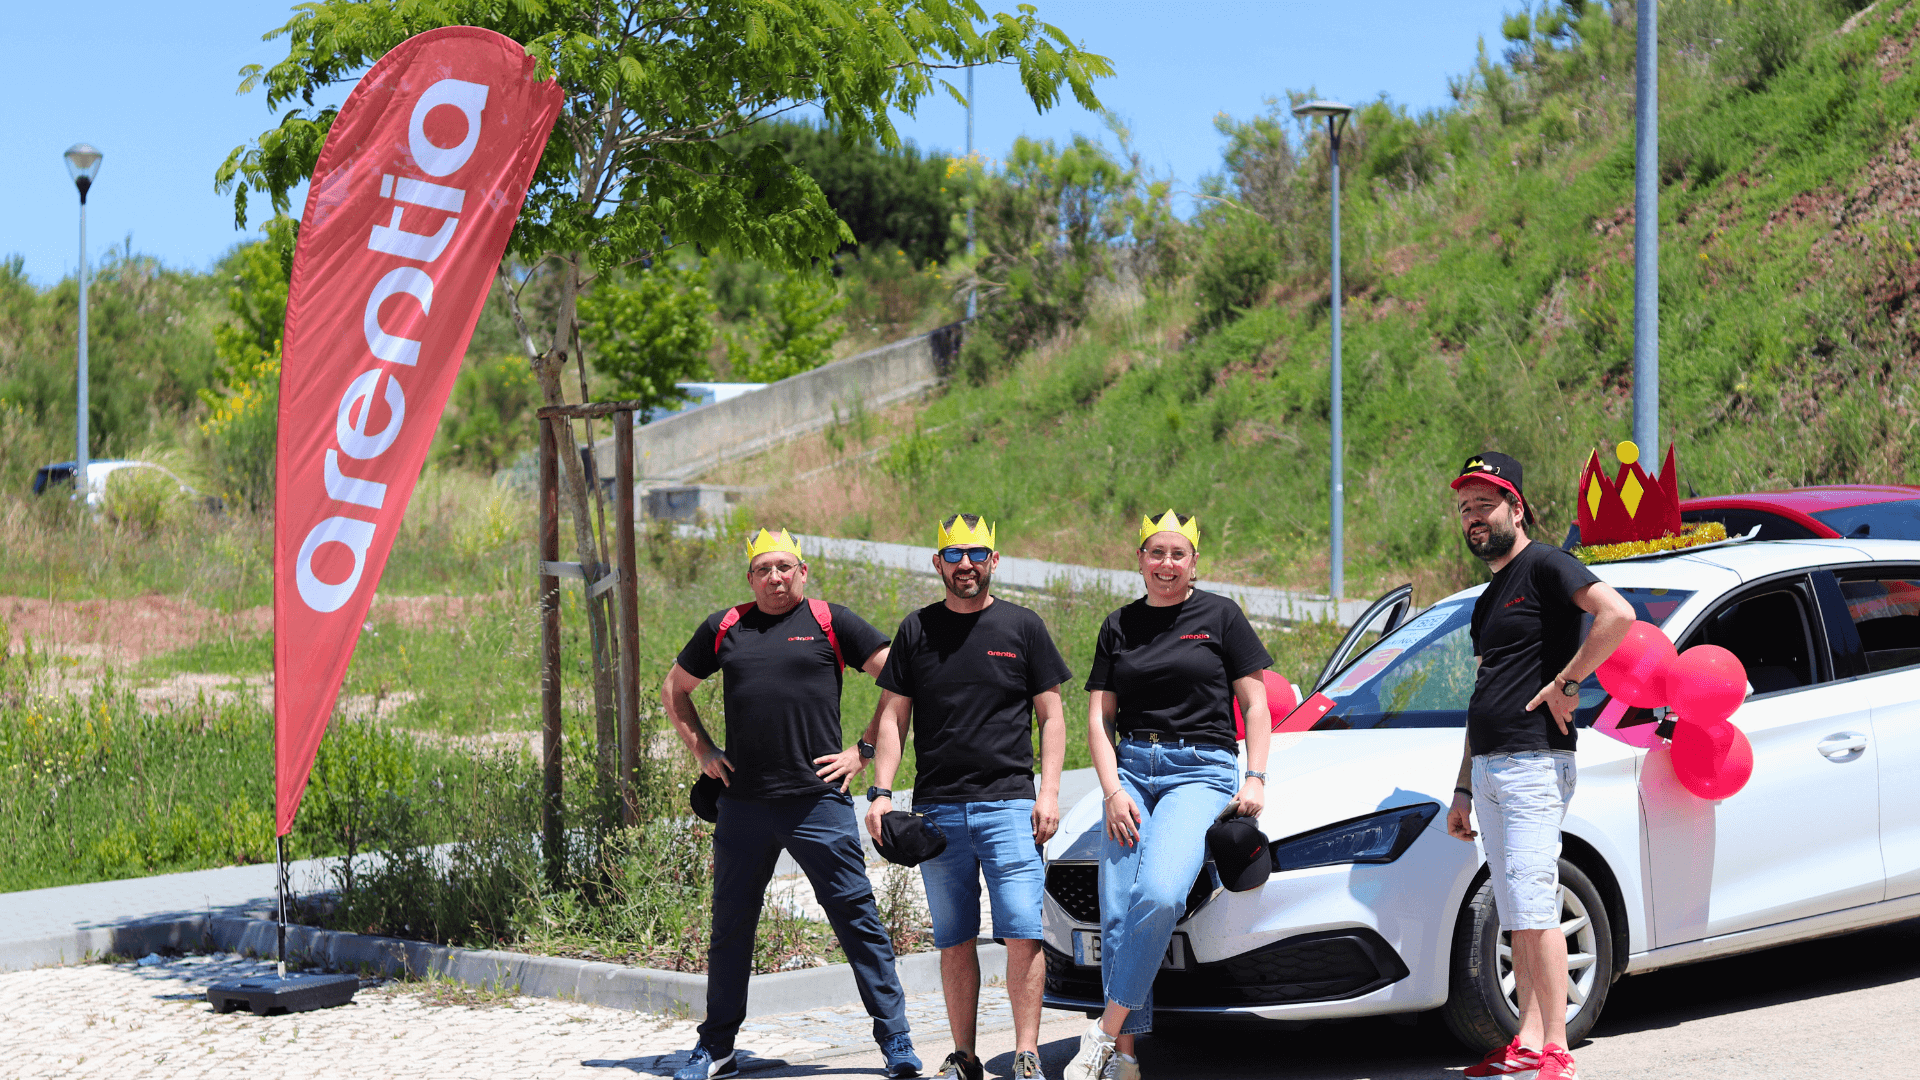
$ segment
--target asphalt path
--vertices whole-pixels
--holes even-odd
[[[1920,1075],[1920,921],[1627,978],[1616,984],[1593,1038],[1575,1050],[1581,1080],[1826,1080],[1838,1076],[1891,1078]],[[1473,1061],[1433,1013],[1412,1020],[1370,1019],[1285,1030],[1250,1025],[1214,1026],[1166,1030],[1140,1040],[1140,1053],[1145,1080],[1286,1078],[1290,1080],[1447,1080]],[[1040,1036],[1047,1075],[1058,1078],[1087,1022],[1080,1016],[1049,1012]],[[872,1076],[879,1057],[868,1053],[753,1074],[757,1076]],[[1009,1076],[1013,1033],[1001,1030],[983,1035],[980,1048],[991,1076]],[[943,1032],[914,1032],[930,1074],[951,1047]]]

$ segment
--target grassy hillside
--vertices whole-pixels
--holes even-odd
[[[1470,452],[1500,447],[1526,462],[1532,496],[1555,540],[1570,524],[1575,473],[1588,454],[1628,436],[1632,412],[1632,5],[1564,4],[1509,21],[1506,60],[1481,59],[1455,86],[1458,107],[1416,117],[1381,101],[1363,109],[1343,153],[1349,593],[1364,594],[1412,578],[1426,600],[1478,573],[1455,539],[1443,484]],[[1015,553],[1126,566],[1138,514],[1170,505],[1202,515],[1209,572],[1257,582],[1325,588],[1329,401],[1324,138],[1296,128],[1278,103],[1271,116],[1220,124],[1230,146],[1214,199],[1181,239],[1187,273],[1109,291],[1083,324],[1012,360],[1006,375],[956,383],[926,406],[881,418],[858,417],[771,460],[738,465],[719,479],[769,485],[752,507],[761,517],[815,530],[924,542],[935,517],[964,507],[998,518],[1004,545]],[[1911,57],[1920,10],[1897,4],[1675,2],[1663,6],[1661,253],[1662,435],[1678,444],[1682,485],[1706,493],[1813,483],[1914,480],[1914,338],[1905,305],[1920,283],[1920,167],[1911,156],[1920,92]],[[1245,303],[1208,328],[1224,286],[1252,279]]]

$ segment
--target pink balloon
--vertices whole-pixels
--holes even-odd
[[[1723,720],[1710,724],[1701,724],[1684,720],[1677,723],[1672,741],[1671,760],[1677,779],[1690,793],[1706,801],[1730,798],[1744,788],[1751,776],[1754,762],[1750,742],[1738,728]]]
[[[1279,724],[1298,704],[1298,693],[1290,682],[1283,676],[1270,670],[1265,670],[1261,673],[1268,699],[1269,714],[1272,718],[1269,728],[1277,728]],[[1236,696],[1231,704],[1235,722],[1237,739],[1244,742],[1246,731],[1242,710]]]
[[[1667,704],[1666,673],[1675,660],[1675,646],[1658,627],[1644,621],[1635,621],[1618,647],[1600,665],[1597,674],[1603,688],[1613,697],[1631,706],[1652,708]]]
[[[1717,646],[1700,644],[1680,655],[1668,671],[1666,682],[1667,703],[1679,718],[1701,725],[1710,725],[1724,721],[1736,711],[1745,698],[1747,679],[1743,664],[1732,652]]]

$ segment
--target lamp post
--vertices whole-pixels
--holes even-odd
[[[79,193],[79,288],[77,366],[77,421],[74,478],[76,494],[84,511],[86,505],[89,458],[88,331],[88,285],[86,231],[86,202],[88,193],[102,161],[103,153],[87,143],[77,143],[64,153],[68,171]]]
[[[1632,399],[1633,439],[1653,461],[1662,460],[1659,453],[1658,230],[1659,223],[1657,43],[1656,4],[1653,0],[1637,0],[1635,190],[1634,378]]]
[[[1331,187],[1331,448],[1330,597],[1337,602],[1344,596],[1344,535],[1343,400],[1341,349],[1341,319],[1342,309],[1339,152],[1341,137],[1353,107],[1333,101],[1317,100],[1297,106],[1291,111],[1298,118],[1325,118],[1330,143]]]
[[[966,150],[970,168],[972,163],[974,135],[974,69],[970,65],[967,70],[967,101]],[[969,199],[967,211],[968,254],[970,260],[975,253],[975,229],[973,200]],[[970,322],[977,317],[977,289],[970,288],[967,301],[967,318]]]

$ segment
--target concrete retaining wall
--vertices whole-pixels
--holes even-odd
[[[287,929],[288,957],[306,966],[419,978],[431,974],[480,988],[513,990],[528,996],[574,1001],[616,1008],[705,1018],[706,975],[491,950],[471,950],[291,925]],[[38,941],[6,943],[0,970],[83,962],[109,954],[135,957],[160,950],[229,951],[271,958],[276,951],[276,924],[269,920],[226,916],[193,916],[80,931]],[[755,976],[750,981],[748,1017],[755,1017],[856,1004],[860,1001],[850,965],[842,964]],[[907,995],[940,990],[939,953],[926,952],[900,957],[895,965]],[[984,942],[978,947],[983,979],[1005,978],[1005,947]]]
[[[926,391],[944,378],[960,348],[963,323],[953,323],[926,334],[837,361],[731,399],[667,416],[634,429],[635,469],[642,484],[685,481],[728,461],[755,454],[832,423],[835,413],[846,418],[857,405],[877,410]],[[595,443],[595,470],[600,477],[614,476],[613,444],[610,438]]]

